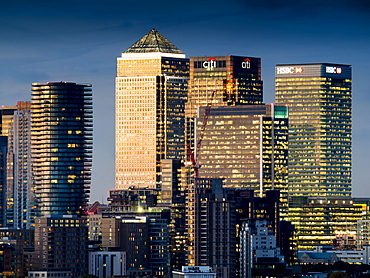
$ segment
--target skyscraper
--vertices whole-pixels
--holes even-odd
[[[199,176],[203,178],[223,178],[224,187],[243,188],[253,189],[259,197],[263,197],[267,190],[281,190],[281,217],[287,217],[288,171],[288,107],[272,105],[248,105],[226,106],[217,106],[210,109],[203,135],[201,146],[198,151]],[[203,115],[206,108],[202,107],[199,111],[199,115],[195,120],[197,128],[195,134],[198,135],[202,130],[204,123]]]
[[[116,189],[126,189],[132,186],[154,188],[160,188],[161,176],[160,177],[162,159],[182,159],[184,151],[184,107],[187,95],[187,86],[189,71],[189,61],[185,58],[185,54],[170,42],[157,31],[153,29],[123,53],[117,60],[116,97]]]
[[[186,103],[186,145],[193,147],[196,144],[194,136],[194,118],[197,117],[198,107],[210,105],[215,106],[226,106],[262,104],[263,98],[263,83],[261,79],[261,58],[256,58],[246,57],[227,55],[229,56],[212,56],[190,57],[190,69],[189,92],[188,99]],[[204,115],[199,116],[204,118]]]
[[[0,216],[0,226],[6,226],[6,202],[7,166],[8,134],[9,128],[12,121],[14,112],[16,111],[17,107],[13,106],[3,106],[0,110]]]
[[[213,91],[216,91],[212,101],[213,106],[257,104],[261,104],[263,100],[263,83],[261,79],[261,59],[257,58],[245,57],[228,55],[228,56],[212,56],[190,57],[190,64],[189,96],[186,105],[186,117],[195,117],[199,106],[206,106],[210,100]]]
[[[34,222],[35,214],[34,185],[31,166],[32,165],[31,144],[31,101],[22,101],[24,102],[19,102],[9,125],[8,135],[7,168],[6,205],[6,226],[9,227],[23,229],[30,229]]]
[[[314,64],[282,64],[276,66],[276,103],[289,106],[289,195],[294,196],[316,196],[351,197],[352,134],[352,101],[351,78],[351,66],[338,64],[318,63]]]
[[[51,82],[47,83],[32,83],[32,132],[31,137],[32,143],[33,165],[37,210],[39,216],[52,215],[82,215],[87,203],[91,176],[92,120],[92,100],[91,85],[65,82]]]

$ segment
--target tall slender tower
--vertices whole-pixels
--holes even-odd
[[[11,122],[9,125],[8,136],[7,167],[6,206],[6,223],[7,227],[22,229],[29,229],[33,226],[35,215],[35,206],[34,185],[31,166],[32,161],[31,148],[31,102],[29,101],[18,102],[18,103]]]
[[[153,29],[123,53],[117,60],[116,97],[116,189],[126,189],[132,186],[152,188],[160,188],[161,178],[160,173],[163,159],[182,159],[184,150],[184,107],[187,95],[187,86],[189,71],[189,60],[185,58],[185,54],[170,42],[157,31]]]
[[[13,115],[17,108],[16,106],[3,106],[0,110],[0,226],[6,226],[6,203],[7,173],[7,161],[8,139],[8,135],[10,127],[13,117]]]
[[[31,136],[33,160],[33,169],[35,184],[37,211],[39,216],[52,215],[83,215],[87,203],[91,176],[92,120],[92,100],[91,85],[62,82],[51,82],[47,83],[32,83],[32,132]]]
[[[289,196],[330,197],[351,197],[352,134],[352,109],[351,66],[338,64],[316,63],[318,64],[292,64],[276,65],[276,103],[289,105]]]

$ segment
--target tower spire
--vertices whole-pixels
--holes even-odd
[[[155,29],[153,28],[150,32],[145,35],[129,48],[123,53],[148,53],[157,52],[166,53],[181,54],[185,54],[172,43],[162,35]]]

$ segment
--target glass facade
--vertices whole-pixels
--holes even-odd
[[[184,108],[187,96],[189,69],[189,61],[182,52],[156,31],[152,30],[135,44],[122,54],[117,60],[116,97],[116,189],[126,189],[132,186],[152,188],[159,188],[161,183],[161,159],[183,159],[184,150]]]
[[[355,205],[351,198],[341,197],[316,197],[294,196],[290,199],[289,206],[289,214],[290,220],[297,230],[298,248],[303,250],[312,249],[316,246],[329,245],[342,249],[353,248],[356,238],[357,222],[362,219],[362,213],[361,206]]]
[[[289,196],[328,196],[351,197],[352,140],[352,101],[351,78],[351,66],[335,64],[291,64],[287,65],[276,65],[276,102],[281,105],[289,105]]]
[[[23,102],[18,102],[17,108],[9,125],[8,136],[7,167],[6,206],[6,226],[9,227],[23,229],[29,229],[34,226],[35,210],[35,197],[34,184],[32,176],[32,172],[31,137],[31,101],[25,101]]]
[[[210,100],[213,90],[215,94],[212,100],[212,105],[232,105],[255,104],[261,104],[263,100],[263,83],[261,79],[261,59],[236,56],[214,56],[190,57],[190,70],[189,93],[188,101],[186,105],[186,109],[187,117],[196,117],[198,106],[206,106]]]
[[[6,197],[7,199],[6,193],[7,194],[6,190],[7,182],[6,178],[7,176],[7,156],[8,142],[7,140],[9,132],[11,122],[13,118],[13,115],[17,108],[16,106],[2,106],[0,110],[0,216],[0,226],[6,226],[6,210],[7,202]]]
[[[7,154],[7,136],[0,136],[0,216],[1,214],[0,221],[0,227],[5,226],[6,220],[6,174]]]
[[[262,104],[263,98],[263,83],[261,79],[261,59],[246,57],[228,55],[228,56],[212,56],[190,57],[190,70],[189,93],[185,108],[186,134],[186,145],[191,147],[196,154],[195,146],[197,143],[194,137],[194,118],[198,116],[198,107],[207,106],[228,106],[243,105]],[[205,117],[202,113],[200,117]]]
[[[198,159],[200,177],[213,178],[222,178],[224,187],[253,189],[259,197],[264,196],[267,190],[281,190],[281,217],[285,217],[287,213],[288,169],[288,110],[287,106],[263,105],[239,105],[237,106],[217,106],[210,109],[207,124],[201,146],[197,155]],[[196,136],[200,131],[204,123],[203,118],[196,118]],[[205,108],[201,107],[198,114],[203,115]]]
[[[92,100],[91,85],[63,82],[49,83],[32,83],[32,102],[31,106],[32,116],[32,129],[31,136],[32,144],[33,166],[37,211],[39,216],[52,215],[83,215],[88,200],[89,186],[91,178],[92,128]]]

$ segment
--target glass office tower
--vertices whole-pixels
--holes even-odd
[[[206,178],[222,178],[224,187],[235,188],[246,188],[251,189],[260,197],[264,197],[267,190],[280,190],[281,194],[281,216],[285,217],[287,213],[288,169],[288,108],[284,106],[272,105],[251,105],[221,106],[211,107],[201,146],[198,154],[199,176]],[[201,131],[205,120],[201,117],[195,119],[196,129],[196,138]],[[205,108],[199,108],[199,114],[203,115]]]
[[[117,60],[116,97],[116,189],[127,189],[131,186],[153,188],[159,188],[161,183],[161,167],[163,159],[182,159],[184,154],[184,107],[187,96],[187,86],[189,74],[189,60],[185,58],[185,54],[170,42],[157,31],[153,29],[123,53]]]
[[[92,130],[92,96],[90,84],[80,84],[64,82],[52,82],[48,83],[32,83],[32,102],[31,106],[32,118],[31,146],[33,157],[33,170],[35,185],[37,211],[39,216],[54,215],[82,215],[87,204],[91,174]]]
[[[351,66],[347,65],[319,63],[315,64],[282,64],[276,66],[276,103],[289,106],[289,196],[318,196],[351,197],[352,133],[352,101],[351,78]]]
[[[236,56],[229,55],[227,56],[203,56],[190,58],[190,69],[189,92],[185,110],[186,122],[186,144],[192,148],[194,153],[196,153],[194,146],[195,142],[194,133],[195,128],[194,123],[194,118],[198,116],[198,107],[210,105],[213,107],[218,106],[225,106],[245,105],[262,104],[263,100],[263,83],[261,79],[261,59],[257,58]],[[199,116],[204,118],[204,114]]]
[[[190,57],[190,64],[189,98],[187,104],[187,117],[196,116],[198,106],[206,106],[211,97],[213,91],[215,91],[213,99],[213,105],[232,105],[255,104],[261,104],[263,100],[263,83],[261,79],[261,58],[256,58],[246,57],[227,55],[229,56],[212,56]]]

